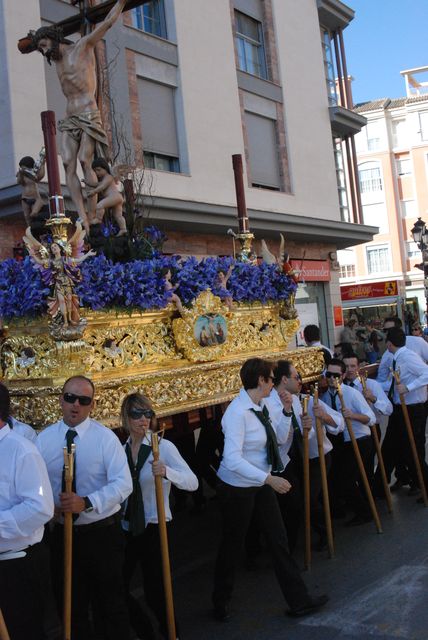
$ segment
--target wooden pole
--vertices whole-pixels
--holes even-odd
[[[419,458],[414,437],[414,435],[405,399],[404,394],[399,394],[403,414],[413,457],[417,473],[419,483],[424,505],[426,508],[428,505],[428,498],[425,483]],[[399,369],[397,371],[393,371],[393,375],[398,386],[400,383],[400,374]]]
[[[311,565],[311,521],[310,498],[310,478],[309,455],[309,436],[308,429],[303,428],[303,469],[304,491],[304,502],[305,524],[305,569],[310,571]],[[304,396],[302,400],[302,417],[307,416],[308,412],[308,396]]]
[[[334,548],[332,524],[329,499],[328,484],[323,441],[323,431],[321,419],[316,417],[316,430],[318,449],[322,486],[323,503],[327,537],[329,555],[330,559],[334,557]],[[317,407],[319,398],[318,385],[316,382],[314,393],[314,406]]]
[[[234,154],[232,157],[232,161],[234,174],[238,216],[239,233],[249,233],[249,221],[247,215],[243,174],[243,163],[241,154]]]
[[[63,636],[64,640],[71,640],[71,623],[72,601],[72,538],[73,514],[67,511],[64,515],[64,582],[63,605]],[[71,453],[68,452],[67,447],[64,447],[65,491],[68,493],[72,492],[72,485],[74,469],[74,463],[75,445],[71,444]]]
[[[374,443],[378,460],[378,464],[380,469],[389,514],[393,512],[392,502],[392,498],[388,482],[383,458],[381,450],[381,446],[376,428],[376,425],[372,425],[371,430]],[[363,392],[367,391],[366,375],[360,375],[359,377],[363,388]]]
[[[46,164],[48,177],[49,193],[49,204],[50,214],[52,217],[65,216],[64,202],[61,190],[61,185],[59,168],[58,163],[58,155],[56,141],[56,126],[55,113],[52,111],[45,111],[41,113],[42,128],[44,139],[44,143],[46,151]]]
[[[171,574],[168,544],[164,503],[162,480],[161,476],[156,475],[154,479],[155,483],[158,523],[162,561],[162,568],[165,597],[168,634],[168,640],[176,640],[176,634],[174,609]],[[151,443],[154,461],[159,460],[159,447],[158,434],[152,432],[151,437]]]
[[[353,430],[352,423],[350,418],[345,417],[345,420],[350,437],[359,470],[364,486],[370,507],[376,526],[378,533],[382,533],[382,529],[380,520],[371,490],[364,466],[355,436]],[[342,413],[345,408],[341,386],[335,379],[335,382],[342,408]]]
[[[10,636],[8,632],[4,618],[1,609],[0,610],[0,640],[10,640]]]

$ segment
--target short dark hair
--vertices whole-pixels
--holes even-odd
[[[387,332],[386,337],[386,341],[390,342],[397,347],[401,347],[405,346],[406,342],[406,336],[403,330],[396,326],[391,328]]]
[[[402,326],[402,322],[401,319],[397,316],[392,316],[383,319],[383,324],[385,324],[387,322],[392,322],[394,323],[394,327],[399,328],[403,327]]]
[[[357,354],[354,352],[350,352],[343,356],[342,361],[343,361],[346,359],[354,358],[357,359],[359,365],[361,361]]]
[[[0,419],[5,423],[9,417],[10,413],[10,396],[9,391],[4,384],[0,383]]]
[[[339,366],[341,369],[342,373],[345,373],[346,371],[346,367],[343,361],[337,358],[332,358],[330,362],[329,361],[328,366],[334,365],[335,366]]]
[[[290,374],[291,366],[293,366],[291,362],[286,360],[278,360],[274,368],[274,385],[276,386],[280,383],[283,376],[289,378]]]
[[[321,340],[320,339],[320,331],[318,326],[316,325],[308,325],[304,327],[303,333],[304,337],[307,342],[312,342]]]
[[[19,164],[20,167],[24,167],[29,169],[33,169],[35,165],[35,161],[33,157],[29,156],[24,156],[24,157],[20,159]]]
[[[105,169],[111,176],[111,172],[110,167],[107,161],[103,158],[95,158],[92,163],[91,167],[94,169],[99,167]]]
[[[243,386],[245,390],[257,388],[260,376],[267,380],[271,374],[273,369],[273,364],[270,362],[261,358],[251,358],[246,361],[241,368],[240,375]]]
[[[76,375],[69,377],[64,383],[64,384],[62,388],[62,392],[63,394],[65,389],[67,385],[67,384],[73,380],[79,380],[87,382],[92,388],[93,394],[94,397],[95,393],[95,388],[94,384],[91,379],[83,375]]]

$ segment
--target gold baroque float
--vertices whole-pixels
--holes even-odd
[[[240,388],[239,369],[248,357],[259,356],[271,359],[290,358],[306,381],[316,379],[323,368],[323,353],[317,349],[299,349],[287,352],[287,346],[299,327],[298,318],[284,319],[283,307],[277,304],[236,305],[231,311],[209,291],[204,291],[182,318],[177,318],[174,308],[170,306],[163,310],[142,313],[84,312],[87,323],[81,340],[66,342],[56,341],[51,337],[47,320],[16,321],[8,326],[0,351],[2,372],[11,390],[17,417],[40,428],[59,417],[58,395],[65,379],[74,374],[86,374],[95,381],[97,402],[94,417],[111,426],[116,426],[122,397],[133,390],[140,389],[151,398],[159,415],[165,416],[230,400]]]

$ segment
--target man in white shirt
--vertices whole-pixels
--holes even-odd
[[[129,639],[129,624],[123,584],[123,534],[120,523],[120,506],[132,491],[132,481],[126,456],[119,440],[113,432],[89,417],[94,404],[94,386],[91,380],[83,376],[75,376],[65,381],[60,400],[63,415],[63,419],[47,428],[37,437],[37,445],[46,463],[54,495],[57,519],[50,538],[55,593],[58,597],[58,606],[61,607],[63,552],[63,527],[60,516],[61,512],[72,512],[76,517],[73,528],[73,584],[72,607],[72,636],[79,640],[92,638],[89,620],[89,605],[91,605],[99,637],[108,640]],[[63,447],[71,445],[72,441],[75,445],[75,488],[67,494],[62,487],[63,462]]]
[[[426,415],[425,403],[427,399],[428,367],[415,352],[406,347],[408,338],[401,329],[395,327],[388,330],[386,343],[388,351],[392,354],[392,363],[389,379],[384,381],[383,386],[394,406],[382,446],[382,451],[388,480],[394,468],[401,464],[409,476],[411,485],[415,488],[419,487],[419,483],[407,433],[401,405],[400,394],[404,395],[404,399],[408,410],[419,458],[427,487],[428,487],[428,468],[425,461],[425,437]],[[401,381],[399,385],[394,380],[393,371],[399,371]]]
[[[35,430],[29,425],[18,420],[14,416],[9,416],[7,421],[11,429],[13,429],[15,432],[31,441],[31,442],[35,443],[37,438],[37,434]]]
[[[342,409],[339,397],[336,390],[335,381],[342,383],[346,368],[345,363],[334,358],[328,366],[326,374],[329,389],[322,395],[322,400],[333,409],[342,411],[343,417],[351,420],[353,430],[369,481],[373,474],[372,463],[372,444],[370,426],[375,424],[376,420],[374,413],[361,393],[349,386],[342,385],[343,397],[346,409]],[[347,427],[345,425],[343,443],[336,443],[333,472],[334,472],[334,485],[336,493],[336,505],[340,498],[352,509],[355,515],[352,519],[347,522],[347,526],[355,526],[371,521],[371,515],[368,502],[366,498],[358,467]]]
[[[329,347],[327,347],[320,342],[320,328],[316,325],[306,325],[303,331],[304,338],[307,346],[310,347],[316,347],[320,348],[323,352],[324,360],[326,367],[333,356],[333,353]]]
[[[8,389],[0,383],[0,605],[10,636],[13,640],[40,640],[44,638],[43,626],[46,598],[50,589],[49,560],[48,550],[42,542],[45,523],[51,519],[54,508],[52,492],[45,464],[34,444],[11,430],[7,422],[10,410],[10,399]]]

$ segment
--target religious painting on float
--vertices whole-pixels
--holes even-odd
[[[227,338],[227,324],[226,320],[222,315],[214,313],[208,313],[197,317],[194,327],[194,336],[196,340],[201,347],[209,347],[223,344]]]

